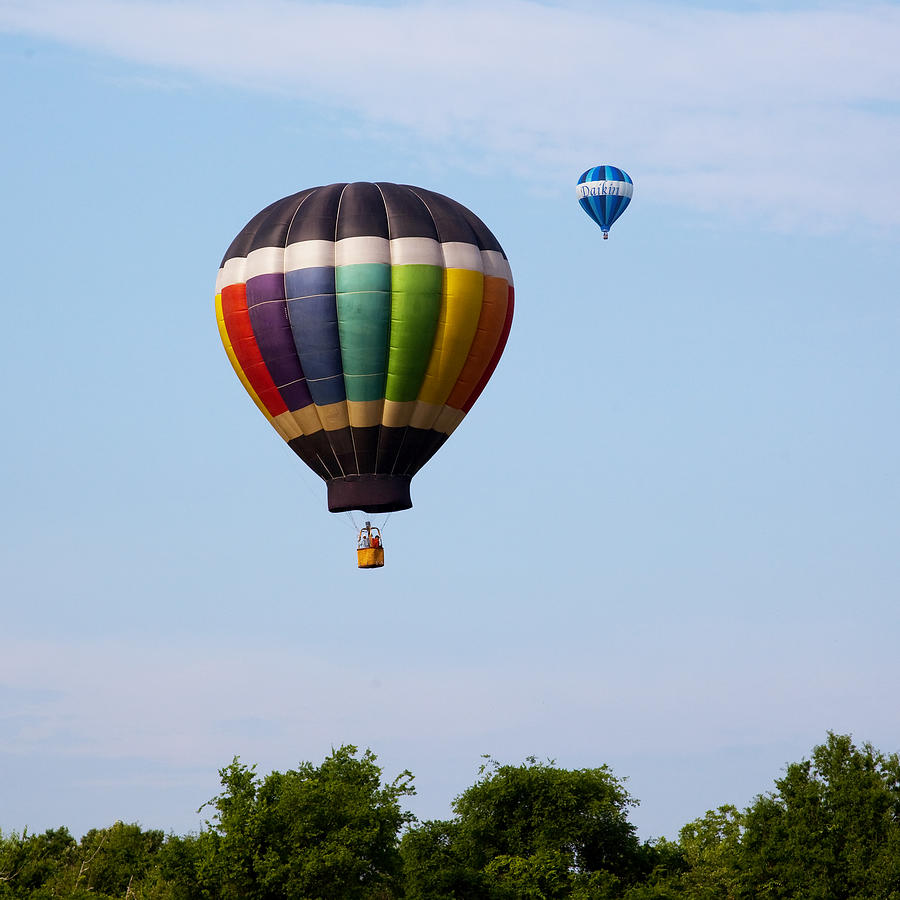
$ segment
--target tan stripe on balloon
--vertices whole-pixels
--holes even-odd
[[[382,424],[387,427],[403,427],[409,424],[409,421],[416,403],[416,401],[399,401],[384,400],[384,410],[382,420]]]
[[[347,407],[345,400],[334,403],[320,406],[316,404],[315,409],[322,426],[326,431],[335,431],[340,429],[349,427],[349,421]]]
[[[422,401],[416,401],[414,409],[409,422],[410,426],[426,430],[432,428],[433,424],[443,408],[443,405],[427,403]]]
[[[436,431],[449,435],[456,429],[466,415],[461,409],[455,409],[448,406],[444,406],[435,420],[432,428]]]
[[[289,410],[278,415],[271,420],[274,427],[276,427],[284,438],[288,442],[304,434],[303,430],[298,424]]]
[[[310,435],[322,430],[322,424],[313,404],[309,404],[301,409],[290,411],[291,418],[301,430],[304,435]]]
[[[372,427],[382,424],[382,417],[385,401],[380,399],[370,401],[347,401],[350,426],[358,428]]]

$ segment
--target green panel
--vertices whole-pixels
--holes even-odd
[[[335,275],[338,322],[345,387],[348,401],[361,401],[377,400],[384,397],[385,375],[387,366],[391,300],[390,295],[390,265],[376,263],[336,267]]]
[[[427,265],[408,265],[392,267],[390,345],[385,399],[398,402],[413,401],[417,397],[430,358],[441,307],[443,280],[443,267]]]

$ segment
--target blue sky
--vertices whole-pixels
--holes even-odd
[[[321,758],[343,742],[374,749],[389,778],[409,767],[420,791],[409,806],[424,819],[449,816],[451,799],[475,780],[482,753],[512,763],[533,755],[570,767],[609,764],[642,803],[631,815],[643,838],[666,835],[720,803],[744,805],[833,730],[898,749],[900,479],[898,253],[900,218],[900,5],[880,3],[451,3],[161,2],[0,2],[4,273],[2,603],[0,635],[0,830],[103,827],[119,819],[182,832],[200,827],[196,809],[218,790],[217,770],[237,754],[263,772]],[[507,250],[516,283],[517,313],[503,362],[468,419],[413,484],[414,509],[386,522],[387,567],[357,572],[353,522],[326,512],[324,486],[295,459],[245,396],[221,348],[212,311],[216,268],[233,235],[263,205],[304,187],[352,179],[412,183],[453,196],[483,218]],[[574,200],[577,176],[596,163],[621,165],[635,180],[635,199],[606,242]]]

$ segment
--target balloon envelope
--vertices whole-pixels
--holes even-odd
[[[256,215],[235,238],[222,260],[216,284],[216,310],[221,338],[237,375],[260,410],[297,455],[328,484],[328,509],[385,512],[411,507],[410,480],[446,440],[478,398],[500,358],[509,333],[514,306],[511,270],[499,242],[477,216],[451,198],[416,187],[386,183],[342,183],[308,189],[277,201]]]
[[[619,168],[608,165],[599,165],[589,169],[582,174],[577,185],[577,197],[582,208],[601,228],[605,239],[608,235],[609,229],[625,210],[630,203],[633,192],[633,182],[629,175]]]

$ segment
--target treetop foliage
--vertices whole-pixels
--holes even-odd
[[[91,830],[77,842],[65,828],[0,835],[0,900],[67,898],[74,900],[347,900],[556,900],[780,900],[900,900],[900,762],[896,753],[885,755],[867,743],[857,747],[849,736],[829,733],[808,759],[788,765],[771,792],[758,796],[745,811],[726,804],[683,826],[677,841],[639,841],[627,813],[637,803],[607,766],[569,771],[531,757],[518,766],[487,758],[475,782],[454,800],[451,820],[418,821],[400,805],[414,793],[413,776],[406,770],[387,783],[373,753],[349,745],[333,750],[319,766],[304,761],[296,769],[260,776],[236,757],[219,771],[221,792],[204,805],[211,813],[200,833],[178,836],[119,822],[108,828]]]

